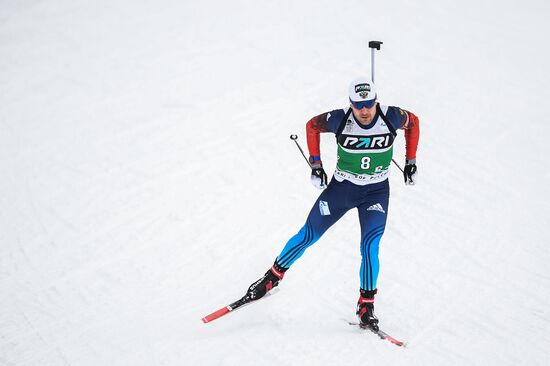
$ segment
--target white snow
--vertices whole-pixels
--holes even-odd
[[[548,117],[550,74],[548,3],[541,1],[343,1],[167,1],[3,0],[0,11],[0,365],[441,365],[547,365],[550,361],[550,237]],[[385,41],[376,59],[376,76],[381,102],[411,110],[420,117],[422,130],[418,158],[420,185],[406,188],[396,168],[391,177],[392,193],[387,230],[381,242],[381,270],[376,308],[383,330],[410,345],[403,350],[347,325],[342,319],[353,320],[359,285],[359,228],[355,212],[348,213],[288,271],[278,294],[206,325],[199,319],[238,298],[271,264],[286,242],[301,226],[319,192],[309,184],[309,171],[288,135],[296,133],[305,149],[304,123],[313,115],[345,105],[347,85],[354,76],[371,73],[368,40]],[[335,146],[332,135],[322,139],[323,159],[328,172],[335,167]],[[395,158],[404,162],[403,137],[398,138]]]

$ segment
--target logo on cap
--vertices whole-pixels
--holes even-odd
[[[357,93],[361,92],[365,92],[366,91],[367,93],[371,91],[371,87],[370,84],[362,83],[364,84],[359,84],[355,86],[355,92]]]
[[[355,92],[359,94],[359,96],[363,98],[363,99],[367,98],[368,95],[371,90],[371,86],[369,84],[363,83],[364,84],[359,84],[355,86]]]

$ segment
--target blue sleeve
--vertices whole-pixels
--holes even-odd
[[[402,128],[405,124],[407,120],[407,115],[405,111],[398,107],[393,106],[389,106],[386,113],[386,116],[394,128],[396,130]]]
[[[345,111],[342,109],[338,109],[326,113],[327,117],[326,118],[326,129],[331,132],[336,133],[341,122],[345,115]]]

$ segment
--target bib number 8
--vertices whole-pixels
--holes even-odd
[[[370,164],[371,158],[369,157],[363,157],[361,160],[361,169],[368,169],[370,168]]]

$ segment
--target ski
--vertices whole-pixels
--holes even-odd
[[[369,330],[378,336],[380,339],[389,341],[391,343],[397,346],[404,347],[406,347],[406,343],[402,341],[400,341],[381,330],[375,330],[371,328],[366,326],[362,326],[359,322],[346,321],[348,324],[353,326],[357,326],[362,329]]]
[[[275,288],[267,293],[261,298],[257,300],[253,300],[248,294],[244,296],[240,299],[202,318],[203,323],[207,323],[217,319],[230,313],[231,312],[236,310],[244,306],[262,299],[274,294],[278,292],[279,288]]]

